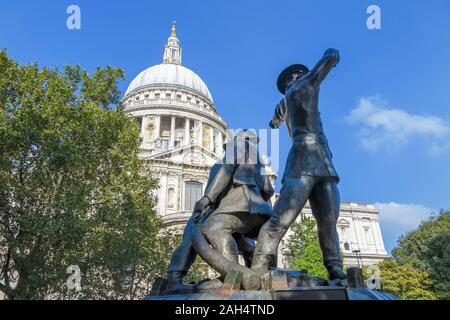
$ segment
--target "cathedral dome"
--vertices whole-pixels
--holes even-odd
[[[127,90],[125,96],[133,92],[146,88],[166,86],[180,86],[194,91],[200,94],[212,102],[213,100],[210,91],[202,79],[193,71],[179,64],[171,63],[164,63],[150,67],[142,72],[132,81]]]
[[[210,91],[204,82],[196,73],[182,65],[182,50],[176,34],[176,27],[174,23],[163,54],[163,61],[161,64],[150,67],[139,74],[130,84],[126,92],[125,96],[143,89],[159,87],[180,87],[194,92],[213,103],[213,100]]]
[[[199,148],[208,153],[210,157],[205,163],[210,166],[223,155],[223,144],[227,139],[227,125],[216,110],[211,94],[205,83],[196,73],[182,65],[182,49],[176,34],[176,26],[174,21],[170,35],[165,46],[161,63],[146,69],[136,76],[134,80],[130,83],[123,99],[124,111],[136,119],[141,129],[141,136],[142,140],[140,157],[147,159],[155,159],[163,154],[171,159],[171,161],[178,164],[188,162],[190,166],[202,157],[187,155],[181,156],[178,152],[182,149],[190,150],[189,145]],[[169,152],[178,149],[175,157]]]

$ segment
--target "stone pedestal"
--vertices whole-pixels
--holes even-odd
[[[282,290],[270,290],[248,291],[239,290],[226,295],[219,292],[210,292],[186,294],[161,296],[149,296],[145,300],[397,300],[396,296],[381,291],[364,288],[341,288],[319,287],[313,287],[311,288],[298,288]]]
[[[202,286],[199,285],[197,290],[188,294],[173,294],[165,292],[164,283],[164,279],[160,278],[155,282],[151,295],[145,300],[397,300],[396,296],[377,290],[368,289],[364,287],[351,279],[350,280],[351,285],[347,285],[347,281],[331,281],[308,275],[307,271],[301,270],[274,269],[268,271],[262,278],[262,286],[261,290],[255,291],[247,291],[241,290],[242,273],[234,271],[227,276],[222,287],[217,289],[201,290]]]

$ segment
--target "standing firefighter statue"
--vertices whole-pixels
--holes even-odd
[[[318,105],[320,85],[332,68],[338,64],[340,58],[337,49],[328,49],[322,58],[311,71],[303,65],[293,65],[287,68],[280,74],[277,84],[279,91],[285,96],[277,106],[270,127],[277,128],[285,122],[293,144],[288,157],[284,174],[279,198],[275,204],[273,216],[261,229],[253,259],[252,270],[261,275],[267,271],[270,262],[274,259],[279,242],[289,228],[295,221],[308,199],[317,224],[320,246],[322,251],[324,264],[328,271],[329,279],[338,281],[346,279],[340,253],[338,236],[336,226],[340,210],[340,198],[337,186],[340,180],[332,162],[332,156],[322,126]]]

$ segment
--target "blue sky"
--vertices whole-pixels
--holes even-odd
[[[343,1],[176,1],[154,1],[20,0],[14,1],[0,0],[0,48],[6,48],[13,58],[23,63],[38,61],[41,65],[58,66],[77,63],[89,70],[109,64],[122,67],[126,73],[126,79],[119,87],[125,91],[130,81],[143,69],[161,62],[163,49],[173,20],[177,20],[178,34],[184,51],[183,63],[201,76],[208,85],[220,113],[232,128],[266,128],[280,95],[276,90],[275,81],[280,71],[289,64],[301,62],[311,67],[328,47],[339,48],[342,60],[322,85],[320,104],[324,125],[341,179],[340,189],[342,200],[376,203],[381,211],[381,222],[386,246],[390,251],[399,235],[414,228],[433,211],[449,207],[450,183],[450,2],[446,0],[414,1],[349,0]],[[66,9],[71,3],[81,7],[81,30],[67,30],[66,25]],[[367,8],[371,3],[381,7],[381,30],[369,30],[366,26]],[[280,132],[281,173],[291,144],[284,126]]]

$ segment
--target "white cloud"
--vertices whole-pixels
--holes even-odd
[[[432,213],[437,213],[437,210],[418,204],[403,204],[392,202],[388,203],[376,203],[375,205],[380,212],[380,224],[387,250],[390,251],[396,244],[399,237],[407,232],[415,229],[419,226],[421,222],[429,218]]]
[[[392,150],[396,150],[410,142],[412,138],[423,137],[430,143],[430,152],[435,154],[449,149],[449,138],[450,128],[441,118],[427,114],[422,115],[412,114],[400,109],[389,108],[387,102],[378,97],[364,97],[359,100],[357,107],[350,112],[346,119],[349,124],[362,126],[358,134],[363,148],[372,152],[383,149]]]

